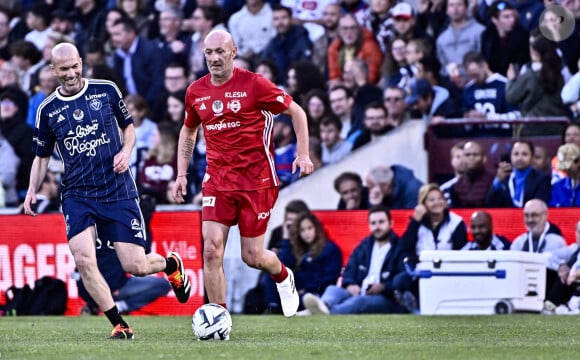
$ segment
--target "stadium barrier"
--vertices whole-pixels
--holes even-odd
[[[35,280],[47,275],[56,277],[66,282],[69,298],[66,315],[78,315],[84,303],[79,297],[76,283],[71,276],[75,266],[66,241],[65,226],[61,215],[40,215],[33,218],[21,215],[12,215],[0,216],[0,303],[4,303],[4,290],[11,286],[34,285]],[[187,304],[180,304],[174,297],[173,292],[135,313],[142,315],[192,315],[193,311],[204,302],[201,233],[201,219],[199,211],[169,211],[154,213],[151,225],[153,236],[153,250],[161,254],[171,251],[179,251],[191,280],[191,298]],[[367,211],[314,211],[324,225],[330,239],[334,240],[344,253],[343,261],[345,264],[348,256],[361,239],[368,235]],[[525,231],[522,213],[520,209],[492,209],[495,232],[504,235],[511,240]],[[549,219],[560,227],[568,243],[575,242],[574,229],[579,217],[575,209],[550,209]],[[412,214],[412,210],[394,210],[392,214],[394,223],[393,228],[397,234],[402,235]],[[463,209],[455,211],[468,222],[473,210]]]

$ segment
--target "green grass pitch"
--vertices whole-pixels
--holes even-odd
[[[204,342],[196,341],[192,333],[190,317],[126,317],[137,337],[132,341],[115,341],[107,339],[111,327],[105,317],[0,317],[0,359],[114,359],[118,360],[181,359],[293,359],[508,359],[578,359],[580,355],[580,316],[548,316],[528,314],[515,314],[500,316],[413,316],[409,315],[327,316],[298,317],[287,319],[281,316],[233,316],[233,329],[230,341],[220,342],[216,341]]]

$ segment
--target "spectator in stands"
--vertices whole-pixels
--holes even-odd
[[[284,216],[283,223],[272,230],[268,244],[268,249],[278,253],[284,240],[289,240],[292,225],[297,218],[303,213],[309,213],[310,209],[303,200],[296,199],[288,202],[284,209]]]
[[[519,21],[517,11],[513,5],[507,0],[496,0],[491,5],[488,11],[491,22],[487,25],[485,30],[481,36],[481,53],[485,59],[492,73],[498,73],[506,77],[508,66],[515,63],[521,67],[529,61],[529,42],[528,31],[526,31]]]
[[[392,10],[395,5],[394,1],[388,0],[370,0],[370,7],[365,12],[363,25],[370,31],[375,34],[375,38],[383,54],[387,54],[394,32],[393,19],[391,15]]]
[[[527,232],[520,235],[513,241],[510,250],[537,253],[553,254],[546,258],[547,274],[546,278],[547,290],[553,282],[559,277],[557,272],[562,262],[557,256],[554,256],[554,252],[563,251],[566,247],[566,242],[565,240],[548,221],[548,208],[544,201],[537,199],[528,200],[523,208],[524,222]]]
[[[283,84],[279,81],[279,71],[277,65],[272,61],[265,59],[261,59],[263,60],[258,61],[255,67],[255,72],[263,76],[275,84],[280,88],[284,88]]]
[[[75,21],[72,13],[64,9],[56,8],[51,14],[51,18],[50,27],[53,33],[59,33],[63,35],[63,36],[67,36],[74,40],[76,36],[74,30]]]
[[[383,94],[383,104],[387,110],[388,116],[388,121],[395,126],[399,126],[406,121],[410,119],[410,115],[408,111],[406,106],[405,99],[406,93],[404,89],[396,86],[389,86],[384,89]]]
[[[352,143],[360,131],[362,126],[362,117],[360,120],[354,116],[353,112],[354,100],[352,92],[345,87],[339,85],[329,90],[329,97],[331,112],[340,119],[342,124],[341,137],[346,140]]]
[[[470,227],[473,238],[473,242],[468,242],[461,250],[497,250],[495,251],[509,250],[511,244],[508,239],[500,235],[495,234],[493,231],[493,223],[491,215],[485,211],[475,211],[472,215],[470,221]]]
[[[507,79],[499,73],[492,73],[485,59],[481,54],[474,52],[468,52],[463,59],[463,65],[469,80],[463,90],[462,110],[464,118],[474,119],[503,120],[507,122],[517,119],[521,116],[520,113],[516,107],[506,102],[505,96]],[[508,122],[501,124],[487,124],[477,125],[472,128],[472,133],[478,136],[511,136],[512,132],[512,128]]]
[[[546,174],[532,168],[532,157],[534,153],[534,147],[531,142],[523,140],[519,140],[513,143],[510,155],[510,162],[502,161],[498,164],[497,172],[487,196],[487,204],[491,207],[523,207],[525,203],[532,199],[538,199],[548,203],[551,195],[550,177]]]
[[[48,170],[40,186],[40,188],[37,192],[37,200],[32,208],[37,214],[48,213],[56,213],[60,212],[60,177],[58,173]],[[20,213],[24,215],[24,207],[21,206]]]
[[[368,194],[369,196],[368,188],[363,185],[362,178],[358,174],[351,172],[344,172],[334,179],[334,188],[340,196],[340,199],[336,210],[365,210],[370,208]]]
[[[141,167],[149,150],[153,148],[159,142],[160,138],[158,127],[156,123],[149,118],[149,108],[144,98],[139,95],[127,95],[124,100],[128,110],[131,115],[135,129],[135,143],[129,161],[129,165],[132,172],[136,178],[136,182],[139,183],[139,175]]]
[[[164,91],[158,96],[151,113],[151,119],[155,122],[159,122],[163,120],[163,118],[167,111],[167,99],[170,93],[175,93],[181,91],[185,91],[190,82],[190,74],[187,66],[176,62],[170,62],[164,70]]]
[[[543,37],[539,37],[530,44],[531,67],[517,74],[512,65],[508,70],[507,76],[508,80],[506,88],[506,99],[510,104],[519,105],[522,116],[529,117],[569,116],[569,111],[563,103],[560,94],[564,84],[563,78],[561,74],[562,63],[553,43]],[[559,124],[533,124],[522,127],[520,136],[540,135],[553,135],[561,133],[563,127]]]
[[[26,122],[31,128],[35,126],[36,113],[38,108],[44,99],[55,90],[58,84],[58,80],[52,71],[49,65],[46,65],[40,69],[38,80],[39,82],[39,87],[35,94],[30,97],[27,114],[27,120]]]
[[[436,124],[447,118],[453,118],[462,116],[456,111],[447,89],[439,86],[434,87],[426,79],[418,79],[410,84],[410,93],[405,100],[406,104],[414,109],[424,121],[430,124]],[[441,130],[441,135],[453,135],[452,130],[449,126]]]
[[[551,167],[552,155],[549,153],[547,148],[543,146],[537,146],[537,144],[534,148],[534,154],[532,160],[532,167],[537,170],[545,173],[550,177],[552,186],[566,175],[559,171],[553,172]]]
[[[245,5],[238,11],[230,16],[228,23],[228,27],[235,43],[238,48],[238,56],[244,57],[253,61],[257,60],[270,41],[275,35],[275,31],[272,23],[273,15],[272,9],[269,3],[262,0],[245,0]]]
[[[341,138],[340,134],[342,125],[340,119],[333,115],[328,115],[323,117],[320,123],[320,136],[322,148],[322,155],[321,159],[323,164],[326,165],[340,162],[344,158],[351,153],[352,148],[352,144]]]
[[[465,171],[452,188],[451,193],[451,207],[456,208],[480,208],[486,206],[487,196],[495,176],[491,171],[487,169],[486,164],[487,159],[484,148],[478,143],[474,141],[468,141],[463,148],[463,156],[465,160]]]
[[[438,37],[436,41],[436,49],[437,57],[442,65],[441,75],[450,77],[460,86],[463,82],[464,70],[462,66],[462,61],[465,54],[470,51],[481,52],[481,35],[485,28],[474,20],[468,16],[468,0],[447,0],[447,14],[449,17],[449,25]]]
[[[296,288],[299,294],[301,304],[298,308],[303,308],[303,302],[305,294],[309,293],[318,295],[323,293],[328,286],[336,283],[340,275],[342,264],[342,252],[335,243],[327,237],[323,225],[317,217],[310,212],[302,212],[292,223],[289,235],[289,239],[282,242],[278,255],[283,264],[294,271]],[[281,313],[280,301],[274,281],[267,275],[261,278],[266,281],[266,302],[271,313]]]
[[[324,10],[327,5],[336,1],[332,0],[317,0],[305,2],[292,0],[280,0],[281,5],[290,8],[292,11],[292,22],[295,24],[301,24],[308,32],[310,39],[313,43],[324,34],[324,27],[320,24],[322,20]]]
[[[315,171],[323,166],[322,157],[322,146],[321,141],[319,137],[311,136],[309,136],[309,154],[313,165]]]
[[[556,250],[554,253],[559,256],[560,262],[557,272],[559,276],[551,283],[547,283],[546,296],[546,300],[544,304],[544,313],[552,314],[553,313],[560,314],[565,313],[577,314],[578,306],[574,308],[570,301],[572,296],[579,296],[580,292],[578,286],[578,282],[580,278],[580,260],[578,256],[580,253],[580,221],[575,224],[575,243]]]
[[[436,39],[448,24],[448,17],[446,13],[446,0],[419,0],[417,19],[417,27],[424,29],[427,35],[431,38]]]
[[[296,154],[296,136],[293,130],[292,124],[292,120],[289,116],[282,114],[275,117],[272,135],[272,138],[274,142],[274,157],[276,172],[280,181],[280,186],[283,187],[288,185],[297,180],[297,173],[293,174],[292,171],[292,164]]]
[[[353,16],[359,24],[363,24],[365,13],[369,6],[367,2],[363,0],[341,0],[337,2],[341,5],[343,15],[344,14],[349,14]]]
[[[400,37],[395,37],[391,43],[390,50],[385,56],[383,63],[383,71],[382,69],[383,77],[382,82],[383,86],[396,86],[402,88],[408,87],[414,75],[413,71],[407,62],[406,54],[407,40]]]
[[[388,122],[388,114],[386,109],[381,102],[370,102],[365,109],[365,115],[363,124],[364,126],[362,131],[359,136],[355,140],[351,150],[355,150],[367,144],[379,139],[394,128],[394,124]]]
[[[576,123],[580,122],[580,70],[566,82],[561,91],[560,95],[564,104],[568,107],[572,114],[572,120]],[[580,57],[577,62],[580,63]],[[580,66],[577,67],[580,69]]]
[[[292,10],[286,6],[276,5],[273,8],[273,24],[276,34],[270,41],[262,53],[262,58],[271,60],[278,65],[282,82],[285,82],[290,65],[298,61],[310,61],[312,54],[312,43],[308,36],[308,33],[302,25],[293,25],[291,21],[292,15]]]
[[[33,74],[42,66],[42,54],[33,43],[23,40],[17,40],[10,45],[10,52],[12,56],[10,61],[18,68],[20,75],[20,80],[19,82],[22,89],[29,95],[33,94],[32,83]]]
[[[430,42],[425,38],[413,38],[408,41],[406,46],[405,53],[406,60],[409,65],[414,73],[416,73],[415,67],[418,62],[422,59],[426,57],[430,57],[434,56],[432,46]]]
[[[423,250],[460,250],[467,244],[467,226],[460,216],[448,210],[442,191],[436,183],[430,183],[422,186],[418,192],[418,204],[415,209],[405,232],[401,240],[401,257],[418,258]],[[400,272],[394,281],[396,299],[412,314],[418,313],[418,280],[405,272]]]
[[[30,7],[26,13],[25,17],[26,25],[30,30],[23,39],[34,44],[40,52],[43,48],[47,37],[52,31],[51,26],[50,28],[51,18],[50,7],[45,3],[41,2],[37,2]]]
[[[324,29],[323,35],[316,40],[313,44],[312,61],[319,69],[324,78],[328,80],[328,57],[327,55],[329,46],[338,35],[338,25],[341,15],[341,8],[339,3],[330,3],[324,8],[320,22]]]
[[[399,238],[392,230],[392,220],[389,210],[383,207],[372,207],[368,213],[368,223],[371,234],[362,240],[350,255],[342,277],[341,285],[328,285],[321,297],[311,293],[305,294],[303,298],[304,306],[313,314],[347,314],[380,313],[398,313],[402,311],[393,298],[393,279],[401,270],[402,259],[399,247]]]
[[[65,42],[74,43],[72,37],[61,34],[62,33],[51,32],[46,39],[41,53],[42,57],[38,64],[35,71],[31,76],[30,86],[33,96],[39,91],[40,84],[39,78],[41,70],[51,64],[51,60],[52,56],[51,53],[53,48],[58,44]],[[55,87],[57,82],[55,77]],[[36,109],[34,112],[34,117],[36,114]],[[49,92],[50,94],[54,89]]]
[[[136,24],[132,20],[125,18],[121,18],[115,22],[112,28],[111,39],[113,44],[116,48],[114,58],[114,67],[119,77],[125,80],[125,85],[130,95],[142,95],[146,100],[150,107],[153,107],[157,98],[163,91],[163,70],[167,64],[167,54],[156,46],[154,42],[137,36]]]
[[[434,55],[421,57],[418,61],[416,61],[412,67],[414,74],[414,79],[426,79],[435,89],[439,88],[443,88],[449,92],[450,100],[450,107],[456,115],[462,114],[461,109],[461,102],[463,89],[457,85],[447,77],[441,76],[441,65],[438,60]]]
[[[391,11],[391,15],[393,20],[394,36],[405,40],[406,42],[414,38],[428,38],[424,28],[417,26],[415,10],[414,12],[412,5],[406,2],[400,2],[394,6]]]
[[[167,98],[167,111],[164,118],[163,122],[169,122],[174,125],[178,129],[180,129],[184,122],[185,112],[185,90],[179,90],[177,91],[168,93]]]
[[[8,61],[11,56],[9,50],[9,44],[10,22],[12,18],[10,9],[0,6],[0,60]]]
[[[127,274],[124,270],[116,255],[113,244],[108,242],[105,244],[99,239],[97,239],[96,249],[97,255],[97,263],[100,270],[112,293],[114,301],[119,313],[130,313],[138,310],[167,294],[170,288],[170,284],[165,277],[153,276],[144,276],[140,277]],[[88,293],[80,276],[76,277],[80,297],[86,302],[86,306],[82,310],[84,314],[99,315],[99,309],[97,305]]]
[[[368,83],[375,85],[378,83],[380,76],[380,68],[383,56],[374,38],[373,34],[359,24],[353,15],[347,14],[340,17],[338,29],[338,36],[331,44],[328,51],[329,86],[331,87],[341,83],[343,79],[343,70],[345,62],[351,57],[356,57],[364,60],[367,65],[368,71]]]
[[[3,198],[0,204],[0,207],[16,207],[19,203],[19,199],[17,189],[17,177],[20,160],[9,141],[3,136],[0,130],[0,159],[2,159],[2,164],[0,167],[0,191],[3,195]]]
[[[565,172],[566,176],[551,186],[552,188],[551,199],[549,203],[550,206],[559,207],[576,207],[580,206],[580,148],[575,144],[564,144],[558,148],[558,169]]]
[[[86,44],[90,41],[95,41],[98,43],[105,43],[107,36],[107,31],[105,25],[105,9],[99,4],[97,0],[85,0],[83,1],[75,1],[75,11],[74,15],[75,23],[75,42],[78,48],[82,51],[85,49]]]
[[[370,102],[380,102],[382,98],[382,90],[379,86],[370,84],[368,82],[368,69],[364,60],[357,58],[353,58],[345,62],[343,70],[343,85],[352,91],[354,98],[354,103],[355,113],[361,112]]]
[[[563,144],[568,144],[572,143],[580,147],[580,124],[570,123],[568,125],[563,133]],[[557,173],[561,177],[567,176],[564,172],[558,169],[558,165],[559,161],[557,155],[552,158],[551,167],[552,165],[552,173]]]
[[[380,165],[370,169],[365,179],[369,192],[369,202],[372,206],[381,204],[391,209],[413,209],[417,204],[417,194],[421,186],[423,185],[421,181],[414,176],[413,171],[401,165],[384,166]]]
[[[138,186],[142,197],[145,194],[154,198],[156,204],[167,204],[168,200],[166,196],[168,184],[174,178],[177,173],[177,155],[176,151],[177,147],[178,131],[173,125],[164,123],[159,125],[158,131],[159,133],[159,141],[154,144],[146,154],[145,158],[142,165],[139,170],[139,181]]]
[[[225,24],[226,16],[221,6],[215,4],[207,5],[199,5],[193,12],[192,17],[194,33],[192,37],[191,50],[189,63],[191,72],[195,78],[199,78],[208,73],[207,67],[205,62],[204,53],[204,46],[203,42],[206,36],[213,30],[226,30]]]
[[[308,61],[298,61],[289,65],[287,73],[286,82],[287,83],[286,90],[295,100],[301,106],[306,107],[305,97],[308,92],[314,89],[326,90],[324,78],[315,65]]]
[[[142,37],[147,38],[149,37],[149,27],[152,17],[147,17],[147,0],[115,0],[118,8],[125,12],[126,15],[135,22],[138,34]],[[173,8],[166,8],[160,11],[159,18],[159,26],[161,35],[163,34],[163,30],[162,19],[163,12],[167,10]]]
[[[459,141],[452,146],[450,150],[450,163],[453,170],[453,177],[446,181],[441,184],[440,188],[449,207],[451,206],[452,202],[452,197],[453,188],[458,181],[460,177],[464,175],[466,171],[466,163],[463,149],[466,143],[465,141]]]
[[[328,97],[327,92],[321,89],[315,88],[306,93],[303,98],[303,106],[307,116],[309,131],[309,135],[312,136],[320,137],[320,126],[322,119],[331,114],[330,103]]]
[[[14,87],[9,87],[0,94],[0,131],[13,148],[20,161],[17,177],[17,190],[20,199],[23,199],[28,188],[30,171],[33,159],[32,147],[33,129],[26,124],[26,120],[28,105],[28,99],[25,93]]]
[[[525,30],[529,32],[538,27],[539,23],[540,16],[542,12],[545,8],[544,3],[540,1],[528,0],[514,0],[512,3],[515,7],[519,14],[518,18]]]
[[[160,49],[163,49],[163,53],[167,55],[166,63],[174,62],[186,67],[189,65],[189,58],[191,42],[191,34],[181,30],[183,19],[183,15],[180,10],[173,8],[167,8],[160,12],[159,17],[159,35],[155,40],[155,42]],[[143,36],[138,27],[138,32],[143,38]],[[132,1],[125,0],[124,2],[128,3]]]

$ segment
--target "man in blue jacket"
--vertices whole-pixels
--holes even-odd
[[[402,270],[402,260],[398,246],[399,238],[392,230],[392,219],[388,209],[381,206],[375,206],[369,209],[368,221],[371,234],[362,240],[350,256],[344,271],[341,285],[332,285],[328,286],[321,297],[308,293],[303,296],[304,306],[313,314],[341,314],[400,313],[401,309],[393,297],[393,286],[392,281],[395,275]]]

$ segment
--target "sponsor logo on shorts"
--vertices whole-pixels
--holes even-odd
[[[214,207],[215,205],[215,199],[217,199],[213,196],[204,196],[202,199],[202,207]]]
[[[271,214],[272,210],[273,209],[271,209],[266,212],[259,212],[257,215],[257,219],[260,220],[264,220],[269,218]]]
[[[140,231],[141,229],[141,225],[139,220],[135,218],[131,220],[131,228],[132,230],[136,230]]]

